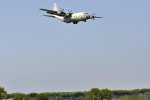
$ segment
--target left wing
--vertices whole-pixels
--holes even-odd
[[[64,16],[62,17],[66,16],[66,13],[62,11],[56,11],[45,9],[41,9],[39,10],[45,11],[49,14],[57,15],[60,16]]]
[[[53,15],[57,14],[57,11],[50,10],[46,9],[41,9],[39,10],[45,11],[50,14],[55,14]]]

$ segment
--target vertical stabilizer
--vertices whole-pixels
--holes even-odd
[[[58,11],[58,8],[56,3],[54,3],[54,8],[53,9],[54,11]]]

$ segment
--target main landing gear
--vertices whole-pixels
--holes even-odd
[[[73,24],[78,24],[78,22],[73,22]]]

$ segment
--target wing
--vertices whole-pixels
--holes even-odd
[[[39,10],[45,11],[49,14],[57,15],[60,16],[64,16],[62,17],[66,16],[66,13],[62,11],[56,11],[45,9],[41,9]]]
[[[39,10],[45,11],[50,14],[52,14],[57,15],[57,11],[50,10],[46,9],[41,9]]]

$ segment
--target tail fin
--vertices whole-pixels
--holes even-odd
[[[55,11],[59,11],[56,3],[55,2],[53,10]]]

